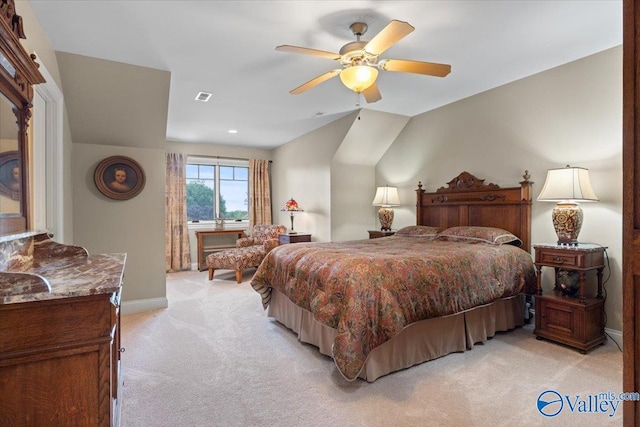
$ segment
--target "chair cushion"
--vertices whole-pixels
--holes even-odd
[[[206,257],[206,265],[208,268],[241,270],[247,268],[258,266],[262,261],[266,255],[267,252],[262,244],[256,246],[252,246],[225,250],[212,253]]]

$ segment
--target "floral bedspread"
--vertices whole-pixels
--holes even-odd
[[[270,252],[257,270],[251,282],[254,289],[262,295],[264,308],[268,306],[271,288],[275,288],[296,304],[312,313],[317,321],[338,330],[333,347],[333,354],[336,365],[346,379],[356,379],[372,349],[387,341],[409,324],[420,320],[456,313],[531,289],[535,289],[535,271],[530,254],[516,246],[442,241],[419,237],[391,236],[377,239],[329,243],[299,243],[280,246]]]

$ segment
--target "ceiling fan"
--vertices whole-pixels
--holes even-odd
[[[396,59],[379,59],[381,54],[407,35],[416,29],[405,21],[392,20],[389,24],[369,41],[361,41],[360,39],[367,31],[367,24],[360,22],[353,23],[350,28],[357,40],[346,44],[337,53],[289,45],[276,46],[276,50],[287,52],[304,54],[331,59],[340,62],[343,68],[333,69],[305,83],[290,91],[291,94],[299,94],[339,74],[344,85],[358,94],[362,93],[369,104],[381,100],[381,95],[376,82],[379,70],[413,73],[440,77],[444,77],[450,73],[452,67],[446,64]]]

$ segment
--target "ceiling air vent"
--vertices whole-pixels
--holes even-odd
[[[212,94],[211,93],[203,92],[199,92],[196,97],[195,99],[196,101],[207,102],[210,98]]]

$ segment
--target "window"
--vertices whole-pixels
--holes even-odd
[[[191,222],[213,221],[217,218],[222,218],[226,220],[248,220],[248,196],[249,192],[248,181],[248,160],[231,160],[197,157],[188,157],[186,173],[187,205],[187,219]]]

